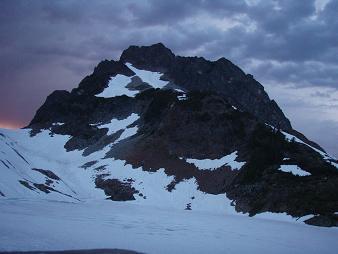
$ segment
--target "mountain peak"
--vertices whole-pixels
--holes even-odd
[[[175,58],[175,56],[172,51],[161,43],[157,43],[149,46],[131,46],[124,50],[119,60],[124,63],[130,63],[137,67],[149,69],[155,71],[162,71],[167,68],[168,68]]]
[[[338,209],[337,195],[338,177],[338,162],[293,129],[276,102],[271,100],[261,84],[230,61],[224,58],[212,62],[200,57],[186,57],[176,56],[162,44],[158,43],[150,46],[131,46],[123,52],[120,61],[104,60],[72,92],[58,91],[51,94],[37,112],[29,126],[18,137],[20,143],[12,142],[12,134],[4,131],[0,137],[0,166],[1,172],[10,172],[4,177],[0,177],[1,196],[18,198],[21,194],[15,190],[22,188],[24,195],[38,195],[43,194],[62,195],[62,199],[90,197],[94,187],[101,189],[100,193],[115,201],[136,200],[142,204],[161,204],[165,206],[175,200],[173,207],[196,211],[201,204],[203,209],[214,209],[214,206],[204,206],[217,195],[223,195],[216,206],[232,201],[237,210],[252,215],[265,212],[286,213],[297,218],[308,215],[316,215],[306,223],[330,226],[338,225],[338,217],[334,214]],[[86,183],[74,191],[63,184],[73,182],[75,188],[79,182]],[[89,189],[82,195],[78,194],[82,187]],[[46,160],[41,160],[41,153],[45,152]],[[69,163],[62,163],[64,158],[69,158]],[[36,174],[41,174],[49,178],[47,180]]]

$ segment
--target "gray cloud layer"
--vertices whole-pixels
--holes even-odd
[[[34,112],[53,89],[72,89],[102,59],[118,58],[122,50],[132,44],[142,45],[155,43],[161,41],[179,55],[199,55],[210,59],[214,59],[224,56],[251,73],[264,84],[274,84],[291,86],[299,92],[305,87],[316,87],[313,93],[309,93],[308,100],[329,99],[327,110],[331,112],[338,104],[334,96],[325,97],[326,88],[338,89],[338,33],[338,0],[315,0],[311,1],[279,0],[272,1],[262,0],[233,1],[217,0],[208,1],[204,0],[157,0],[89,1],[81,0],[47,1],[43,0],[25,1],[1,0],[0,5],[0,75],[1,81],[0,110],[0,122],[23,125],[30,120]],[[288,111],[291,102],[286,99],[280,99],[270,86],[277,101]],[[337,123],[332,118],[320,120],[325,124],[329,121]],[[304,125],[297,123],[297,116],[291,116],[298,127]]]

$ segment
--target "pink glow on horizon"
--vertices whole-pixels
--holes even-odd
[[[22,128],[23,126],[23,124],[22,123],[18,123],[10,122],[0,121],[0,128],[11,129],[15,129]]]

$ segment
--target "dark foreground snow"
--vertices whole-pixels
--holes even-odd
[[[92,250],[73,250],[53,251],[39,251],[19,252],[0,252],[0,254],[140,254],[140,253],[132,251],[127,250],[113,249],[96,249]]]
[[[90,201],[74,203],[61,201],[10,199],[2,199],[0,203],[0,251],[28,251],[96,249],[127,249],[151,254],[168,253],[279,253],[336,253],[338,246],[338,229],[316,227],[294,222],[279,221],[235,215],[227,215],[220,213],[161,209],[127,202],[122,203],[109,201]]]

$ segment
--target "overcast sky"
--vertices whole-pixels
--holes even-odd
[[[0,127],[22,127],[30,121],[35,111],[44,101],[47,95],[54,90],[64,89],[69,90],[75,87],[85,75],[90,74],[97,63],[104,59],[118,59],[122,51],[130,45],[149,45],[161,41],[177,55],[197,55],[213,60],[224,56],[238,65],[247,73],[252,73],[257,80],[262,83],[271,97],[277,101],[295,128],[317,142],[334,155],[338,155],[338,0],[298,0],[273,1],[263,0],[232,1],[218,0],[203,1],[195,0],[165,0],[82,1],[62,0],[56,1],[40,0],[30,1],[0,0]]]

